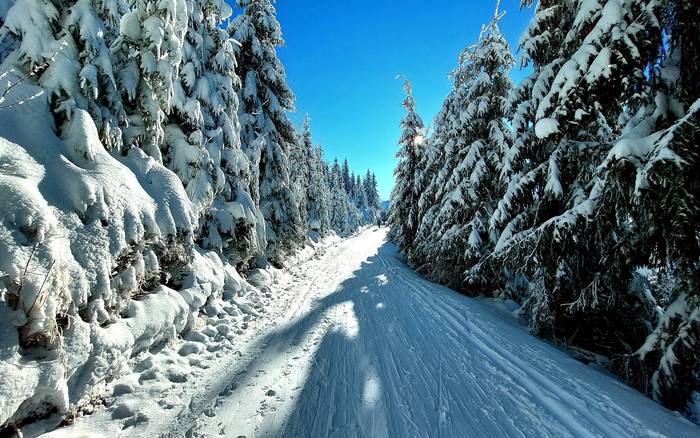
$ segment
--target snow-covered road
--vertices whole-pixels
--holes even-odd
[[[556,348],[529,335],[502,305],[468,298],[420,278],[404,264],[393,246],[386,242],[386,230],[371,229],[329,248],[324,255],[297,266],[274,287],[284,305],[268,314],[269,322],[234,358],[212,367],[181,397],[182,407],[145,414],[149,421],[138,422],[123,430],[110,409],[104,409],[61,432],[74,436],[91,431],[120,431],[127,436],[328,437],[454,437],[637,436],[700,437],[700,428],[651,401],[611,377],[575,361]]]

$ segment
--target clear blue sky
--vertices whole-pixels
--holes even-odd
[[[377,174],[382,198],[388,199],[393,183],[394,158],[400,133],[399,124],[404,113],[401,104],[403,97],[402,81],[394,78],[400,74],[412,80],[418,112],[429,125],[451,87],[447,74],[455,67],[458,54],[466,46],[474,42],[483,23],[490,21],[495,7],[495,0],[378,0],[339,1],[329,0],[278,0],[276,5],[286,44],[278,53],[287,71],[288,81],[297,98],[297,113],[291,116],[298,125],[306,112],[311,115],[314,141],[323,145],[327,159],[347,157],[352,169],[363,174],[369,167]],[[532,14],[532,9],[519,10],[520,0],[504,0],[501,7],[508,12],[499,25],[514,50]],[[513,78],[517,83],[523,76],[523,72],[514,71]]]

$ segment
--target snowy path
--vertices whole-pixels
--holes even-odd
[[[237,359],[215,367],[192,388],[189,403],[122,431],[127,436],[191,436],[388,437],[611,436],[700,437],[700,428],[611,378],[574,360],[555,348],[527,334],[500,305],[470,299],[421,279],[402,263],[393,246],[385,242],[385,230],[368,230],[329,249],[323,256],[300,265],[276,287],[287,305],[267,315],[283,319],[278,325],[272,322],[242,349]],[[79,420],[73,428],[63,430],[73,436],[91,429],[109,431],[115,421],[105,411]]]

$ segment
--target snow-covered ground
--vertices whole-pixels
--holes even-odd
[[[529,335],[501,304],[471,299],[421,279],[402,262],[395,248],[386,242],[386,230],[370,229],[327,248],[325,252],[276,277],[271,288],[274,298],[266,314],[251,319],[251,327],[232,343],[205,344],[194,339],[177,341],[134,364],[134,372],[114,384],[113,395],[92,415],[81,417],[71,426],[52,432],[51,437],[101,436],[189,436],[410,437],[519,436],[700,437],[700,428],[677,414],[669,411],[611,377],[576,361],[558,349]]]

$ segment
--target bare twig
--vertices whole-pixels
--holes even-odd
[[[51,264],[48,271],[47,272],[40,288],[38,292],[31,307],[30,307],[29,311],[25,312],[26,316],[29,317],[35,306],[39,300],[39,299],[42,295],[42,291],[55,263],[55,259]],[[40,307],[44,304],[43,302],[38,306]],[[44,301],[43,298],[42,301]]]
[[[20,278],[20,286],[18,290],[17,295],[20,296],[24,285],[25,280],[29,265],[37,249],[39,243],[35,243],[35,244],[30,255],[30,256],[27,261],[22,275]]]
[[[52,55],[42,63],[36,65],[14,82],[10,83],[0,95],[0,104],[4,101],[9,92],[28,78],[37,74],[48,67],[50,62],[53,62],[63,45],[59,45]],[[23,103],[26,100],[20,100],[7,105],[0,105],[0,110],[1,109],[6,109]],[[27,100],[35,99],[39,94],[32,96]],[[3,76],[8,72],[1,74]]]

